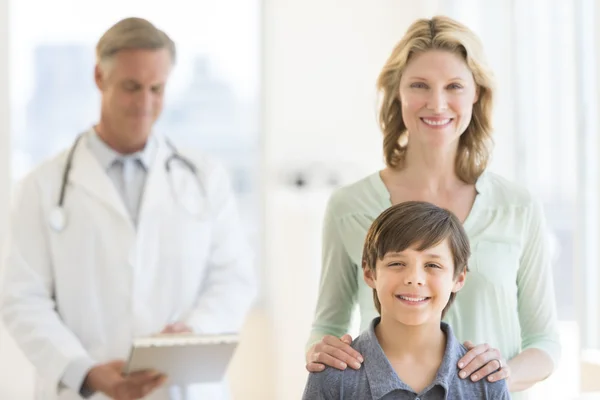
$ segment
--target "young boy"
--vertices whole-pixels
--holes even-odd
[[[370,328],[356,338],[351,346],[364,356],[364,363],[358,371],[350,368],[343,371],[331,368],[309,375],[303,398],[307,400],[350,399],[409,399],[414,400],[511,399],[505,380],[490,383],[486,379],[476,382],[458,377],[457,362],[468,350],[454,337],[451,327],[441,320],[465,281],[470,250],[468,239],[460,221],[451,212],[425,202],[406,202],[390,207],[373,222],[366,236],[363,253],[363,268],[364,280],[373,290],[374,302],[380,316],[372,321]]]

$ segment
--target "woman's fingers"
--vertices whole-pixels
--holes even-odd
[[[323,344],[336,348],[347,354],[351,358],[348,358],[343,355],[341,356],[345,358],[340,358],[340,360],[350,364],[353,362],[357,362],[362,363],[363,359],[360,353],[351,347],[350,343],[353,341],[350,335],[345,335],[340,339],[334,336],[326,336],[323,340]],[[334,353],[330,355],[336,356]]]
[[[328,335],[324,337],[321,342],[317,343],[309,353],[307,359],[307,363],[306,367],[309,372],[319,372],[323,370],[326,365],[340,370],[344,370],[349,366],[355,369],[359,369],[363,360],[362,355],[350,346],[352,339],[350,335],[345,335],[340,338]]]
[[[464,379],[471,376],[476,371],[477,371],[483,367],[489,362],[494,359],[500,359],[501,357],[498,351],[492,348],[487,344],[482,344],[472,347],[459,361],[458,366],[461,370],[459,376]]]

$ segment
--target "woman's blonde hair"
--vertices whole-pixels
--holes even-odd
[[[406,147],[399,144],[400,135],[406,134],[407,128],[402,118],[402,108],[399,91],[401,77],[406,66],[413,55],[431,50],[442,50],[451,52],[462,57],[471,71],[478,89],[478,100],[473,106],[472,118],[466,130],[460,137],[456,158],[456,168],[459,178],[468,183],[474,183],[483,172],[488,164],[492,144],[491,127],[493,95],[493,75],[486,64],[481,43],[477,36],[466,26],[448,17],[437,16],[430,19],[419,19],[411,25],[388,59],[377,80],[377,89],[382,94],[379,115],[379,123],[384,136],[383,148],[386,164],[391,168],[402,168],[405,159]]]
[[[141,18],[132,17],[121,20],[108,29],[99,40],[96,47],[96,56],[98,64],[104,65],[110,62],[116,53],[122,50],[131,49],[142,49],[153,50],[168,49],[172,62],[175,63],[176,55],[176,51],[175,44],[166,33],[156,27],[148,21]]]

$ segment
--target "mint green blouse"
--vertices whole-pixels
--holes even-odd
[[[541,205],[532,198],[528,191],[491,172],[485,172],[476,183],[477,194],[471,211],[464,223],[471,245],[472,252],[466,282],[443,320],[450,324],[460,342],[469,340],[476,344],[487,343],[499,349],[506,359],[511,359],[526,348],[538,348],[547,353],[557,366],[561,352],[558,330],[548,237]],[[367,329],[370,321],[378,315],[373,302],[372,291],[363,280],[361,264],[363,243],[369,226],[382,211],[391,206],[390,195],[379,174],[375,173],[353,184],[341,188],[334,192],[329,201],[324,219],[321,279],[316,311],[308,346],[312,346],[325,335],[341,336],[348,332],[353,310],[357,303],[360,313],[360,331]],[[514,399],[526,399],[526,392],[512,394]]]

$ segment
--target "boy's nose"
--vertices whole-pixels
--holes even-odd
[[[406,276],[405,280],[405,284],[408,285],[413,285],[422,286],[424,283],[424,273],[419,270],[415,270],[417,271],[413,271]]]

